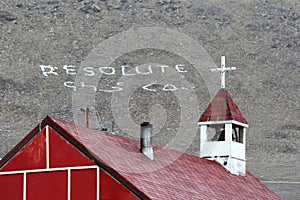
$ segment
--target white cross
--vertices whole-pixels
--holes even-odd
[[[211,69],[212,73],[214,71],[220,71],[221,73],[221,88],[225,88],[225,72],[227,71],[236,70],[236,67],[232,67],[226,68],[225,65],[225,56],[222,55],[221,60],[221,68]]]

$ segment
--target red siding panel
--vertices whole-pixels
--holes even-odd
[[[114,179],[103,171],[101,169],[100,174],[100,199],[103,200],[112,200],[110,199],[119,200],[135,200],[138,199],[125,188],[119,183]]]
[[[0,171],[10,171],[23,170],[38,169],[42,169],[46,167],[46,133],[45,135],[46,130],[44,128],[38,135],[14,156],[10,162],[8,162],[6,166],[3,167]]]
[[[19,199],[21,200],[23,197],[23,174],[17,174],[13,175],[1,175],[0,178],[0,199],[7,200],[15,200]]]
[[[67,182],[67,171],[54,171],[56,172],[51,172],[31,173],[27,174],[26,199],[27,200],[66,200],[68,195]]]
[[[83,170],[71,170],[71,199],[74,200],[96,200],[96,196],[97,192],[96,190],[97,184],[97,173],[96,169],[85,169]]]
[[[50,129],[49,130],[49,153],[50,157],[49,160],[49,164],[50,168],[62,167],[83,166],[90,165],[94,165],[94,163],[81,153],[69,143],[64,139],[57,134],[54,130]]]

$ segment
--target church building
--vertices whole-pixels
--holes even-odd
[[[101,200],[111,199],[115,200],[120,199],[124,200],[143,199],[194,199],[274,199],[282,199],[246,170],[246,159],[245,155],[246,133],[248,126],[247,122],[225,88],[225,71],[232,68],[225,68],[225,58],[221,68],[222,84],[221,90],[217,94],[199,119],[200,139],[200,155],[196,156],[152,144],[153,131],[150,122],[141,123],[141,136],[140,141],[124,138],[119,136],[93,130],[49,117],[47,117],[40,123],[0,161],[0,199],[11,200]]]

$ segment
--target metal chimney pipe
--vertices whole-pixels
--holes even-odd
[[[151,123],[149,122],[144,122],[139,126],[141,126],[141,130],[140,147],[140,151],[151,160],[154,160],[152,144],[153,131],[153,127]]]

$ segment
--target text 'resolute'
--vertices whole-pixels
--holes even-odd
[[[127,70],[133,68],[127,65],[124,65],[120,67],[100,67],[96,68],[92,67],[85,67],[82,69],[84,73],[83,74],[84,76],[93,77],[97,75],[97,74],[102,75],[111,76],[117,74],[115,73],[120,73],[121,76],[149,75],[153,74],[154,69],[159,71],[156,71],[162,74],[168,73],[168,69],[171,66],[163,65],[148,65],[146,70],[142,70],[140,65],[135,67],[134,66],[134,70]],[[74,81],[65,81],[64,84],[65,87],[70,88],[75,91],[79,88],[88,88],[96,92],[117,92],[123,90],[123,82],[118,82],[113,86],[109,89],[104,89],[98,88],[94,85],[87,84],[82,82],[76,85]],[[62,72],[58,67],[49,65],[40,65],[40,68],[44,77],[57,76]],[[77,75],[77,71],[76,66],[72,65],[64,65],[62,68],[64,72],[68,75],[72,75],[73,76]],[[187,89],[189,88],[176,86],[173,84],[165,84],[161,86],[161,90],[166,91],[173,91],[181,89]],[[153,92],[157,91],[151,87],[159,83],[154,82],[146,83],[141,87],[145,90]],[[178,64],[173,67],[179,73],[186,73],[188,72],[184,65]]]

